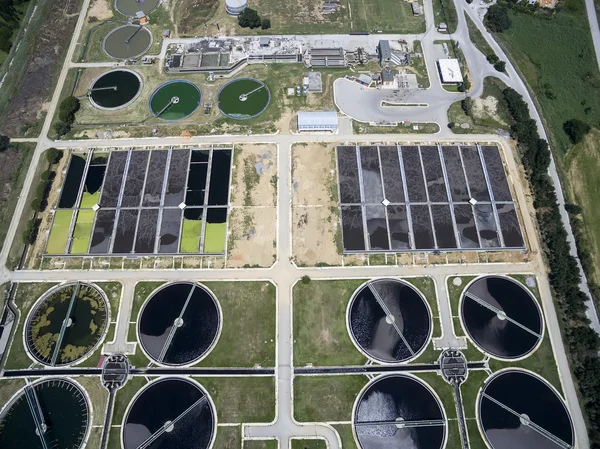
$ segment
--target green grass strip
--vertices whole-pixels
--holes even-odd
[[[91,210],[80,210],[78,213],[73,234],[73,242],[71,246],[71,254],[85,254],[88,252],[89,244],[91,239],[94,219],[95,215],[95,211]]]
[[[223,253],[225,248],[226,234],[226,223],[207,223],[206,226],[204,240],[204,253]]]
[[[190,220],[183,218],[183,227],[181,236],[180,249],[180,253],[199,253],[199,246],[202,229],[202,220]]]
[[[56,210],[53,224],[51,229],[46,252],[50,254],[64,254],[69,235],[70,224],[74,213],[74,210]]]

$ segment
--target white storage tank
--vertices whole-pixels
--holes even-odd
[[[248,8],[248,0],[226,0],[226,10],[229,15],[234,16],[238,16],[247,6]]]

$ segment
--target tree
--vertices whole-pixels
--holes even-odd
[[[487,61],[491,64],[494,64],[499,61],[499,60],[498,56],[493,53],[492,54],[488,54],[486,57]]]
[[[471,97],[465,97],[461,102],[461,107],[466,115],[470,117],[472,117],[473,107],[473,101]]]
[[[75,113],[79,110],[80,106],[80,100],[73,96],[69,96],[64,99],[61,103],[59,107],[59,119],[64,122],[70,125],[74,122],[75,118]]]
[[[49,148],[46,152],[46,158],[49,164],[53,165],[59,162],[63,155],[62,151],[55,148]]]
[[[258,12],[254,9],[248,7],[243,10],[238,17],[238,22],[241,28],[245,28],[249,27],[250,29],[261,27],[261,20]]]
[[[59,138],[71,131],[71,125],[62,121],[59,121],[54,124],[54,129]]]
[[[42,220],[39,218],[35,219],[32,219],[28,221],[26,228],[23,232],[22,239],[24,244],[32,244],[36,241],[39,227]]]
[[[504,61],[499,61],[494,64],[494,68],[498,71],[501,72],[505,72],[506,64],[506,62]]]
[[[563,124],[563,129],[570,139],[573,144],[576,144],[581,142],[585,136],[591,129],[590,125],[578,119],[571,119]]]
[[[511,23],[510,19],[508,16],[508,10],[506,7],[495,4],[488,9],[488,11],[485,16],[485,23],[488,28],[493,32],[501,32],[506,31],[510,27]]]
[[[8,136],[0,135],[0,152],[3,152],[7,150],[10,146],[10,139]]]
[[[271,27],[271,22],[269,18],[263,18],[261,23],[261,27],[263,30],[270,29]]]
[[[305,275],[301,278],[301,282],[304,284],[309,284],[311,282],[311,278],[307,275]]]
[[[582,213],[582,209],[579,205],[571,203],[565,203],[565,208],[568,213],[574,215],[579,215]]]

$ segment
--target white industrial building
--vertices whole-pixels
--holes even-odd
[[[437,61],[440,76],[442,84],[458,84],[463,82],[463,78],[458,60],[456,59],[441,59]]]
[[[248,0],[227,0],[225,1],[226,5],[226,11],[229,15],[234,16],[238,16],[242,11],[248,7]]]
[[[325,111],[321,112],[298,112],[298,132],[328,132],[335,133],[338,128],[338,119],[336,111]]]

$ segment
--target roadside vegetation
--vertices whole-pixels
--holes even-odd
[[[547,172],[550,161],[550,152],[547,142],[539,137],[535,120],[531,119],[527,105],[518,93],[509,88],[503,92],[513,121],[510,132],[518,141],[518,147],[525,172],[530,182],[545,254],[550,268],[549,279],[554,291],[557,307],[557,312],[563,324],[562,329],[572,369],[578,385],[582,406],[588,418],[588,431],[591,448],[600,445],[600,377],[599,337],[589,326],[589,321],[586,316],[586,304],[587,297],[579,288],[580,277],[578,267],[575,260],[571,255],[566,233],[561,220],[555,191]]]
[[[450,35],[456,31],[458,24],[458,15],[453,0],[433,0],[433,6],[435,22],[437,28],[441,23],[445,23],[447,26],[447,31]]]
[[[26,11],[29,4],[29,0],[3,0],[0,4],[0,64],[5,61],[14,43],[14,36],[19,28]]]

